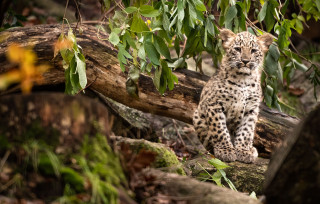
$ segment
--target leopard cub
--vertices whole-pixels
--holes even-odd
[[[261,68],[263,63],[264,55],[273,41],[272,35],[267,34],[257,37],[248,32],[243,32],[236,34],[227,29],[221,29],[220,36],[225,53],[218,73],[212,77],[204,87],[201,94],[200,102],[193,116],[193,124],[203,145],[218,158],[224,161],[233,161],[237,160],[242,162],[249,163],[254,162],[258,155],[257,149],[253,146],[254,133],[259,110],[260,97],[262,93],[260,83]]]

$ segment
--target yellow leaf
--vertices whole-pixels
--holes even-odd
[[[43,80],[42,74],[50,68],[46,65],[41,65],[37,66],[35,65],[37,58],[34,52],[30,49],[26,49],[21,47],[17,44],[11,44],[8,48],[7,57],[10,62],[15,63],[19,65],[19,69],[17,70],[10,71],[1,75],[0,76],[0,89],[2,90],[7,88],[11,84],[20,82],[21,86],[22,93],[30,93],[34,82],[39,83]]]
[[[19,82],[21,79],[21,74],[19,70],[15,70],[8,72],[1,75],[0,76],[0,90],[4,90],[5,89],[11,84]]]

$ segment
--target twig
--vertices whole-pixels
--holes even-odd
[[[300,10],[299,15],[300,15],[303,10],[303,9],[300,4],[298,0],[296,0],[296,2]],[[309,26],[305,23],[307,22],[302,21],[305,26],[309,29]]]
[[[96,76],[94,80],[84,88],[79,91],[76,95],[83,91],[93,84],[96,80],[98,77],[97,73],[95,76]]]
[[[75,30],[77,30],[78,24],[80,21],[80,25],[81,27],[82,19],[82,18],[78,4],[79,3],[75,0],[74,0],[77,10],[79,18],[77,22],[77,24]]]
[[[110,23],[108,22],[102,22],[99,20],[90,20],[88,21],[82,21],[82,24],[103,24],[107,25]]]
[[[115,5],[113,6],[106,12],[104,14],[100,20],[100,22],[103,22],[107,15],[113,11],[116,7]]]
[[[2,172],[2,169],[11,152],[9,151],[11,150],[7,150],[5,154],[0,163],[0,172]]]
[[[184,147],[186,146],[181,136],[181,134],[180,134],[176,124],[176,122],[173,118],[172,120],[173,124],[178,136],[179,136],[180,139]]]
[[[69,2],[69,0],[67,0],[67,2],[65,8],[64,15],[63,16],[62,27],[61,31],[62,30],[63,33],[64,29],[64,22],[67,9]]]

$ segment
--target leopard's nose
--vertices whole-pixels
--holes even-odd
[[[251,60],[248,59],[241,59],[241,60],[245,65]]]

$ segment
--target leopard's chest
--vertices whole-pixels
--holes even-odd
[[[248,94],[247,88],[237,88],[239,89],[235,89],[229,90],[228,98],[224,101],[225,107],[224,106],[226,118],[227,120],[227,124],[229,121],[229,123],[233,121],[241,120],[243,117],[247,102]]]

